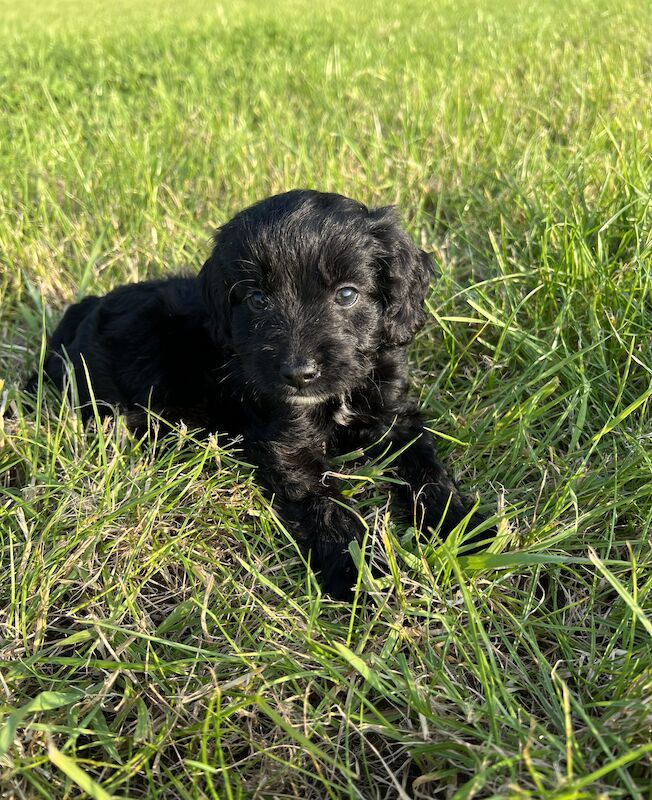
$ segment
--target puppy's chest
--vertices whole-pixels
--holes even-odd
[[[349,405],[345,399],[342,399],[339,406],[335,410],[332,416],[334,423],[338,426],[347,428],[355,423],[356,411]]]
[[[353,405],[344,398],[335,407],[330,409],[327,426],[320,447],[325,456],[330,457],[341,454],[343,445],[355,432],[358,422],[358,413]]]

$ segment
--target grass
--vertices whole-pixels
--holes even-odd
[[[8,798],[452,798],[652,799],[652,562],[650,543],[652,512],[652,251],[649,8],[631,0],[439,2],[311,3],[291,0],[268,6],[244,0],[102,4],[66,0],[17,6],[2,0],[0,39],[0,755],[0,781]],[[123,282],[199,268],[212,230],[254,199],[298,185],[338,191],[372,204],[397,203],[414,238],[435,254],[439,270],[427,303],[431,320],[411,350],[415,391],[458,479],[500,523],[502,537],[485,556],[464,556],[458,542],[429,541],[387,511],[391,477],[381,463],[352,474],[346,485],[370,527],[364,555],[388,560],[390,576],[378,582],[363,570],[353,607],[324,598],[232,442],[180,430],[173,446],[157,454],[130,436],[122,423],[84,430],[75,414],[52,399],[39,416],[21,406],[20,383],[39,358],[44,323],[50,331],[67,303]]]

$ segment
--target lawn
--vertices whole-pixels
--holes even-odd
[[[329,798],[548,798],[652,798],[652,245],[649,8],[643,1],[471,0],[349,2],[161,0],[0,2],[0,795],[9,798]],[[326,598],[259,489],[235,442],[180,429],[170,446],[155,450],[130,436],[122,422],[84,429],[74,411],[52,398],[37,412],[23,406],[20,385],[42,355],[43,337],[71,301],[125,282],[199,269],[215,228],[255,199],[298,186],[342,192],[371,205],[396,204],[411,236],[434,255],[438,269],[428,301],[429,322],[410,350],[414,390],[456,478],[500,528],[490,553],[471,557],[459,553],[459,540],[433,541],[393,516],[387,500],[392,478],[383,464],[335,466],[369,527],[364,556],[387,561],[388,576],[377,580],[363,568],[353,606]]]

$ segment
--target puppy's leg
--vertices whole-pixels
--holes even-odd
[[[310,555],[312,567],[320,573],[320,582],[327,593],[338,599],[348,599],[357,576],[357,571],[348,550],[349,543],[362,540],[364,527],[352,509],[348,508],[343,497],[332,487],[325,483],[324,475],[329,468],[319,448],[288,444],[287,439],[279,441],[256,442],[247,446],[247,457],[259,465],[258,480],[274,498],[275,505],[280,515],[300,544]]]
[[[52,381],[60,391],[63,387],[65,380],[65,364],[62,356],[63,350],[74,352],[74,344],[81,324],[100,302],[100,298],[93,296],[88,296],[78,303],[69,306],[56,328],[48,344],[44,368],[44,376]],[[38,388],[38,373],[33,373],[28,379],[24,388],[27,394],[36,395]]]
[[[371,455],[398,453],[393,463],[397,475],[405,484],[398,489],[397,500],[411,512],[416,511],[416,523],[424,530],[429,529],[438,530],[444,538],[468,515],[470,509],[454,481],[438,458],[433,437],[424,427],[424,421],[419,411],[414,406],[400,411],[400,416],[382,421],[372,430],[368,429],[363,433],[367,443],[378,442],[367,452]],[[466,543],[476,543],[480,549],[496,531],[482,531]],[[470,532],[485,520],[480,514],[474,513],[467,524]]]

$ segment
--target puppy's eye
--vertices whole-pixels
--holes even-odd
[[[358,291],[354,287],[350,287],[343,287],[337,290],[335,294],[335,302],[339,305],[345,307],[351,307],[357,302],[359,295]]]
[[[255,290],[248,294],[246,298],[247,303],[251,310],[256,311],[261,311],[265,309],[269,306],[269,300],[265,293],[259,290]]]

